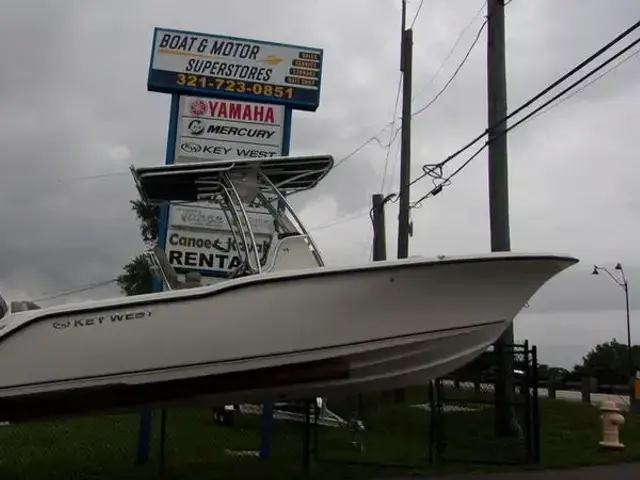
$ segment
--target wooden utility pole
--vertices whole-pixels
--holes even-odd
[[[403,75],[402,92],[402,118],[400,175],[397,255],[398,259],[408,258],[409,253],[409,239],[411,235],[410,208],[411,142],[411,109],[412,87],[412,67],[413,33],[411,28],[406,29],[406,0],[403,0],[402,9],[402,37],[401,60],[401,71]],[[404,400],[404,390],[395,390],[393,396],[395,401],[400,402]]]
[[[411,29],[403,30],[402,53],[401,69],[403,75],[401,151],[399,198],[399,208],[397,254],[397,258],[407,258],[409,251],[409,238],[411,233],[410,214],[411,135],[411,107],[412,85],[412,57],[413,37]],[[404,26],[404,1],[403,3],[403,28]]]
[[[372,211],[373,233],[373,261],[379,261],[386,260],[386,228],[385,223],[384,196],[381,194],[372,194]]]
[[[504,0],[487,0],[487,74],[489,142],[488,146],[490,223],[491,233],[491,251],[510,251],[509,201],[508,188],[508,160],[506,128],[507,104],[505,30],[505,13]],[[512,411],[514,391],[514,368],[513,355],[514,333],[512,323],[495,344],[498,360],[495,390],[496,412],[496,431],[501,436],[508,435],[511,431]]]
[[[383,194],[372,194],[372,201],[371,217],[373,226],[373,247],[372,251],[373,257],[373,261],[383,261],[387,259],[386,250],[386,236],[385,213],[385,202]],[[364,421],[364,404],[363,395],[359,393],[357,399],[358,416],[359,420]]]

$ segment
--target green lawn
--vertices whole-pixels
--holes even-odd
[[[143,466],[134,466],[138,415],[107,416],[0,427],[0,479],[18,479],[81,478],[86,479],[159,478],[158,462],[160,413],[156,412],[153,419],[153,439],[151,462]],[[275,421],[272,460],[264,463],[254,458],[235,458],[226,453],[227,449],[247,450],[258,449],[260,440],[259,417],[238,416],[234,428],[213,425],[210,411],[205,409],[182,409],[168,411],[165,479],[303,478],[303,424]],[[386,474],[397,474],[400,470],[348,465],[329,460],[413,465],[413,469],[401,473],[425,474],[436,471],[429,465],[429,411],[391,403],[383,398],[364,398],[364,420],[368,430],[363,434],[364,452],[351,446],[351,433],[344,429],[320,428],[318,462],[312,465],[310,478],[370,478]],[[640,460],[640,415],[629,415],[620,435],[627,448],[622,452],[602,452],[599,447],[600,431],[599,410],[588,405],[540,399],[542,459],[540,467],[566,467]],[[446,413],[447,441],[446,457],[472,458],[523,455],[522,442],[511,440],[496,441],[492,434],[493,408],[485,408],[477,411]],[[329,404],[340,413],[355,409],[355,401]],[[452,462],[440,466],[439,470],[467,470],[472,467]],[[409,392],[407,403],[425,403],[421,394]],[[486,471],[506,467],[481,467]]]

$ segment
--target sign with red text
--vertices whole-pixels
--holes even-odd
[[[245,158],[268,158],[282,155],[284,151],[285,131],[285,106],[212,98],[181,96],[179,102],[174,163],[212,162]],[[231,230],[227,219],[222,209],[207,202],[195,202],[187,204],[170,204],[167,224],[165,248],[170,265],[179,270],[196,269],[204,273],[225,272],[236,267],[239,260],[238,251],[230,255]],[[252,230],[263,246],[275,231],[275,224],[272,216],[264,206],[244,205]],[[192,243],[175,243],[176,239],[190,238]],[[272,202],[273,196],[268,194],[268,199]],[[199,249],[195,251],[193,241]]]
[[[285,106],[195,97],[181,97],[179,109],[178,129],[176,142],[175,163],[204,161],[227,160],[242,158],[267,158],[281,155],[283,150]]]

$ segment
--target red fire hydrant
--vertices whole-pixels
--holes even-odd
[[[599,442],[600,446],[609,449],[622,449],[626,446],[620,442],[619,435],[619,428],[625,423],[625,419],[615,401],[611,399],[607,399],[602,404],[600,408],[603,431],[602,436],[602,441]]]

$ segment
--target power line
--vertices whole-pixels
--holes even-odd
[[[466,62],[479,40],[483,30],[487,24],[487,19],[485,19],[478,31],[471,45],[462,60],[457,67],[452,75],[442,88],[438,92],[431,101],[430,100],[427,104],[416,111],[411,115],[412,118],[422,113],[434,104],[447,89],[456,77]]]
[[[487,1],[485,0],[480,8],[477,12],[472,18],[460,32],[453,45],[447,54],[434,75],[431,78],[429,82],[414,95],[413,96],[413,100],[419,96],[428,88],[433,84],[443,69],[445,65],[453,53],[466,32],[480,15],[485,7]]]
[[[116,278],[108,280],[86,284],[86,285],[66,290],[51,294],[44,294],[40,297],[32,300],[34,302],[38,302],[58,298],[75,294],[91,290],[117,282]]]
[[[543,112],[543,109],[549,105],[583,81],[607,65],[634,46],[640,42],[639,38],[612,57],[594,69],[574,83],[528,114],[513,125],[507,128],[501,135],[503,135],[517,128],[533,118],[537,114]],[[459,167],[447,177],[442,184],[436,186],[426,194],[414,203],[414,206],[419,204],[430,196],[434,196],[441,192],[444,184],[450,184],[451,179],[457,175],[488,146],[489,142],[487,140],[478,150]],[[634,55],[640,53],[635,51]],[[605,75],[602,75],[598,78],[601,78]]]
[[[487,135],[492,130],[523,110],[545,95],[554,88],[576,73],[612,47],[614,45],[619,42],[635,30],[640,27],[640,21],[638,21],[607,44],[591,55],[537,94],[494,125],[486,129],[480,134],[439,163],[434,165],[440,171],[442,171],[442,167],[466,151]],[[413,184],[420,180],[431,173],[426,171],[423,165],[424,173],[419,176],[410,183]]]
[[[503,135],[517,128],[525,123],[565,94],[615,60],[636,45],[640,43],[640,37],[615,54],[570,85],[535,109],[512,125],[505,129],[500,135]],[[449,184],[452,178],[458,174],[489,145],[488,139],[476,152],[451,174],[445,178],[441,184],[437,185],[418,200],[414,202],[414,206],[419,204],[430,196],[434,196],[441,192],[444,184]],[[449,157],[438,165],[440,168],[450,161]],[[522,107],[507,116],[506,118],[510,117],[520,110]],[[622,63],[639,52],[635,53],[620,63]],[[640,27],[640,22],[638,22],[635,28]],[[531,100],[524,105],[528,105],[533,102]],[[549,87],[543,91],[549,92]],[[539,94],[533,98],[539,98]],[[603,78],[603,74],[598,78]],[[558,85],[555,81],[553,85]],[[427,176],[424,173],[422,177]]]
[[[86,180],[96,179],[103,178],[120,176],[129,175],[131,172],[115,172],[111,173],[99,174],[91,175],[74,177],[64,178],[59,178],[58,181],[59,183],[63,183],[67,181]]]
[[[507,130],[513,130],[519,127],[536,114],[565,94],[571,91],[578,85],[596,73],[634,47],[640,43],[640,37],[639,37],[621,50],[585,75],[579,78],[579,79],[544,103],[511,126]],[[640,27],[640,22],[638,22],[638,26]]]
[[[387,154],[385,160],[385,178],[387,169],[390,148],[397,138],[400,131],[401,127],[394,130],[396,121],[397,107],[401,89],[402,75],[399,82],[394,109],[394,114],[393,119],[382,127],[383,128],[370,137],[349,153],[335,162],[333,169],[338,167],[361,151],[371,142],[376,141],[382,148],[387,149]],[[486,2],[486,0],[480,9],[469,23],[460,34],[453,47],[430,82],[433,83],[446,62],[453,52],[453,50],[465,31],[475,20],[482,11]],[[474,43],[465,56],[465,57],[445,86],[446,87],[435,96],[437,97],[442,95],[457,73],[462,67],[478,40],[477,37]],[[384,146],[379,138],[389,126],[392,128],[389,142]],[[412,118],[415,115],[420,113],[430,106],[438,98],[431,100],[431,103],[416,113],[412,114]],[[415,22],[423,4],[422,0],[412,23],[412,27]],[[429,86],[428,84],[422,91]],[[384,184],[384,176],[383,178],[383,186]]]
[[[343,223],[360,218],[368,214],[370,209],[371,208],[367,207],[365,209],[340,217],[324,224],[319,225],[314,227],[308,227],[307,230],[313,232],[334,226]]]
[[[486,0],[485,0],[479,10],[474,15],[471,19],[459,33],[453,45],[434,74],[426,85],[423,86],[418,92],[413,95],[413,100],[418,97],[432,85],[438,77],[449,59],[453,54],[464,35],[471,26],[480,15],[484,9],[486,5]]]
[[[523,124],[547,113],[583,91],[601,79],[621,66],[629,60],[640,54],[640,49],[639,49],[629,55],[610,68],[606,70],[586,84],[572,92],[572,93],[556,103],[541,111],[537,113],[531,117],[525,122]]]
[[[380,191],[383,192],[386,178],[390,154],[391,148],[393,142],[397,136],[397,133],[394,133],[394,130],[397,118],[397,112],[401,90],[403,78],[403,73],[401,72],[398,84],[394,106],[393,120],[391,126],[391,130],[385,159],[385,163],[381,185]]]
[[[334,164],[334,169],[361,151],[366,146],[374,140],[383,148],[387,149],[387,155],[385,161],[385,177],[386,172],[390,147],[395,141],[401,129],[401,126],[394,130],[395,125],[398,100],[396,100],[396,106],[394,109],[394,119],[388,123],[379,131],[374,135],[370,137],[347,155],[339,160]],[[419,109],[411,115],[411,119],[422,113],[434,104],[446,90],[453,81],[466,62],[476,45],[487,22],[486,18],[478,31],[472,44],[450,78],[442,88],[429,103]],[[389,142],[384,146],[378,137],[390,126],[392,127]],[[396,99],[398,99],[400,90],[399,87]],[[400,82],[403,80],[401,76]]]
[[[387,148],[387,145],[383,145],[381,141],[378,137],[389,127],[393,125],[395,121],[395,120],[389,122],[380,130],[375,134],[370,137],[344,157],[340,158],[334,165],[333,169],[334,169],[341,165],[346,161],[358,153],[371,142],[375,141],[383,148]],[[396,131],[392,141],[394,141],[397,136],[397,131]]]
[[[421,0],[417,10],[415,14],[411,24],[410,29],[413,29],[414,26],[422,8],[424,3],[424,0]]]
[[[400,173],[398,168],[401,156],[401,149],[398,145],[398,148],[396,149],[394,158],[393,163],[393,167],[390,173],[390,185],[394,184],[396,179],[396,173]],[[383,193],[385,192],[380,192]]]

